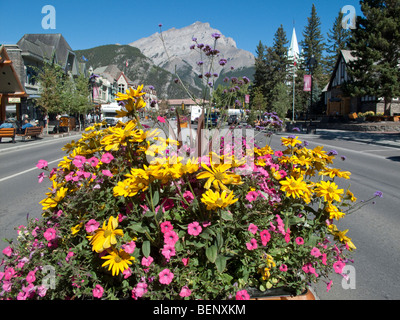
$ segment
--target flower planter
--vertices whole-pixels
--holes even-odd
[[[316,300],[316,299],[312,291],[307,288],[306,290],[303,294],[299,295],[294,295],[294,294],[290,292],[290,290],[283,288],[279,288],[275,289],[271,289],[264,292],[262,292],[256,289],[250,289],[248,290],[251,297],[250,301],[251,300]]]

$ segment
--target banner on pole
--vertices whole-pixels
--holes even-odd
[[[250,95],[245,95],[245,103],[249,104],[250,102]]]
[[[304,75],[304,91],[306,92],[310,92],[311,90],[311,81],[312,83],[311,75]]]

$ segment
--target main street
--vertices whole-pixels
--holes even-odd
[[[333,166],[352,172],[351,181],[343,180],[343,188],[351,182],[351,189],[359,200],[368,200],[378,190],[383,192],[383,198],[378,198],[375,204],[364,207],[359,211],[339,221],[338,226],[340,230],[349,229],[348,235],[357,247],[354,256],[355,289],[343,289],[341,276],[333,274],[334,285],[328,294],[324,281],[313,287],[318,297],[323,300],[338,299],[353,300],[400,299],[400,287],[397,267],[400,265],[400,236],[398,231],[400,227],[400,196],[399,192],[400,178],[400,140],[398,136],[392,139],[385,136],[374,137],[348,132],[338,132],[325,130],[313,135],[297,134],[300,140],[307,140],[312,148],[318,145],[323,145],[327,151],[334,149],[339,153]],[[16,238],[15,227],[26,223],[26,216],[38,218],[42,215],[40,202],[44,198],[50,184],[48,180],[39,185],[37,177],[41,171],[35,167],[39,159],[45,159],[50,163],[50,167],[55,166],[65,154],[60,148],[75,137],[68,137],[56,139],[47,138],[36,141],[19,142],[15,144],[1,143],[0,151],[0,238]],[[280,133],[272,137],[271,144],[275,149],[280,148],[280,138],[289,134]],[[257,137],[260,144],[265,142],[265,135],[261,132]],[[1,252],[6,245],[3,241],[0,245]],[[346,161],[341,160],[340,156],[346,156]]]

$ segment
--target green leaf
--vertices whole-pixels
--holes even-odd
[[[215,263],[215,262],[217,258],[217,248],[214,244],[213,246],[206,248],[206,255],[208,259],[210,262]]]
[[[221,214],[222,219],[226,221],[233,221],[233,217],[232,213],[231,213],[227,211],[223,211]]]
[[[156,190],[153,195],[152,199],[152,203],[154,207],[156,207],[159,201],[159,192],[160,191]]]
[[[219,254],[215,262],[216,264],[217,270],[221,273],[225,270],[227,259],[228,261],[228,258],[224,256],[220,255]]]
[[[150,253],[150,241],[144,241],[142,247],[142,251],[143,253],[146,258],[149,257]]]
[[[143,225],[136,223],[138,224],[133,224],[130,226],[130,230],[131,229],[136,232],[140,233],[144,233],[147,231],[141,226]]]
[[[224,242],[222,234],[218,233],[216,236],[216,240],[217,246],[218,248],[222,248]]]

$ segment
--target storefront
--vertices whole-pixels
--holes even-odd
[[[21,121],[21,105],[24,99],[26,99],[27,95],[19,79],[11,61],[4,46],[0,46],[0,121],[1,123],[8,119],[12,121]]]

